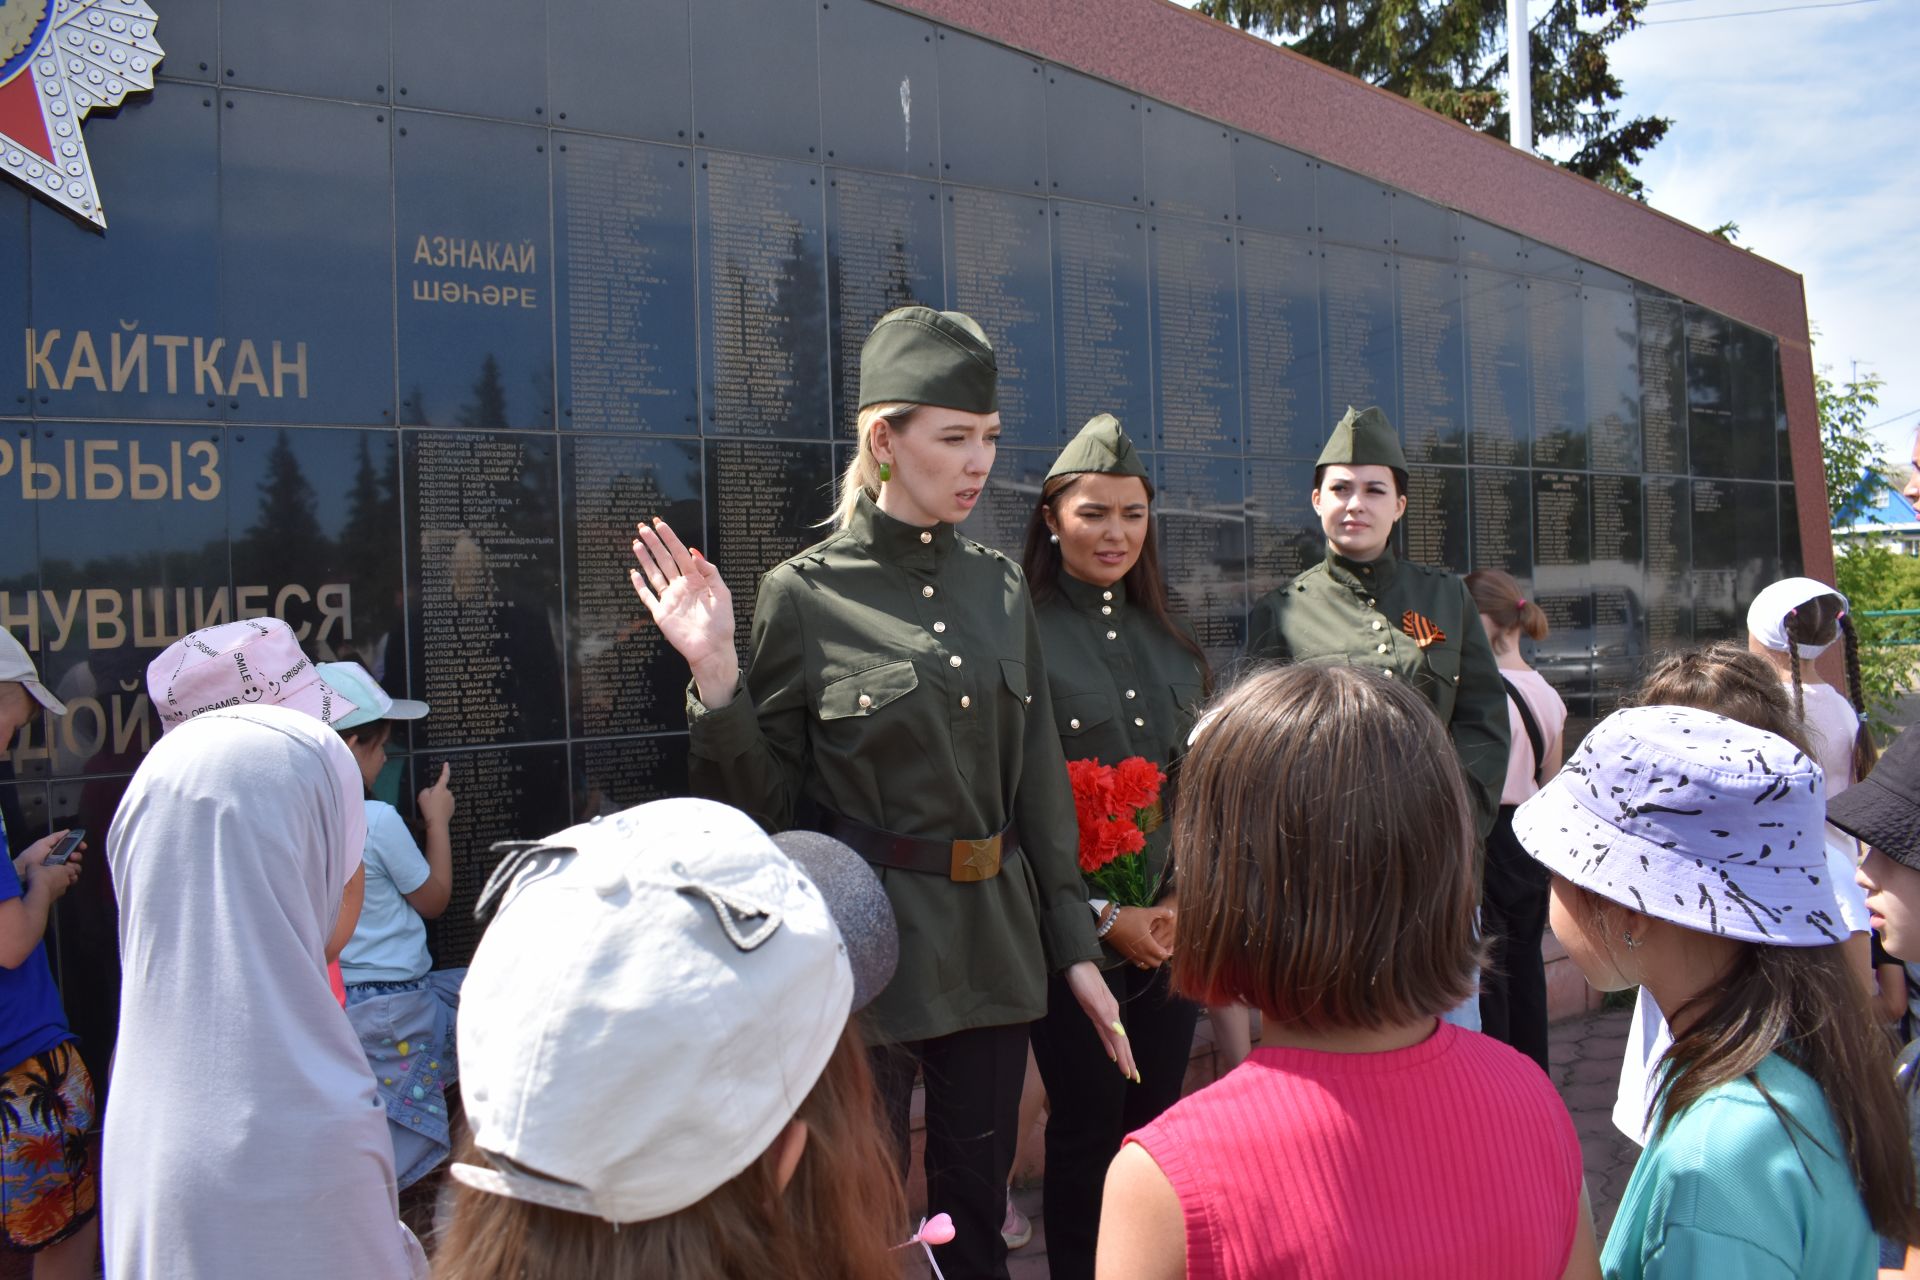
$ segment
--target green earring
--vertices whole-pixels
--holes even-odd
[[[891,467],[889,462],[881,461],[878,467],[879,479],[881,483],[885,483],[890,482],[891,476]]]

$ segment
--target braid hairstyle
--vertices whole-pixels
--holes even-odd
[[[1849,614],[1842,612],[1837,620],[1843,639],[1849,698],[1856,712],[1861,718],[1854,745],[1854,782],[1863,779],[1877,763],[1878,751],[1867,723],[1858,649],[1858,636]]]
[[[1804,689],[1797,642],[1790,629],[1786,636],[1789,656],[1795,716],[1804,722],[1805,716]],[[1795,611],[1789,611],[1788,618],[1793,618]]]

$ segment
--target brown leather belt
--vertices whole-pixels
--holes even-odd
[[[944,876],[957,883],[972,883],[997,877],[1005,860],[1020,851],[1018,832],[1012,824],[997,835],[981,839],[946,841],[900,835],[867,825],[841,815],[828,814],[825,833],[845,843],[870,864]]]

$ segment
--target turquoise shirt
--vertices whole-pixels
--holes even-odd
[[[1723,1085],[1689,1107],[1648,1144],[1634,1169],[1603,1251],[1602,1267],[1607,1280],[1664,1280],[1678,1276],[1707,1280],[1787,1280],[1804,1277],[1838,1280],[1875,1275],[1878,1246],[1823,1093],[1807,1074],[1776,1054],[1765,1059],[1755,1073],[1770,1094],[1807,1132],[1790,1132],[1749,1079]]]

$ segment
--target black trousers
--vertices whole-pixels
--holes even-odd
[[[1482,930],[1491,942],[1491,965],[1482,979],[1480,1006],[1483,1032],[1525,1053],[1546,1070],[1548,1066],[1548,1027],[1546,989],[1541,950],[1550,897],[1551,874],[1528,854],[1515,837],[1513,826],[1515,806],[1503,805],[1485,847],[1482,899]]]
[[[873,1048],[871,1060],[882,1105],[891,1128],[903,1178],[910,1160],[910,1105],[916,1068],[925,1076],[926,1168],[929,1215],[947,1212],[955,1226],[955,1240],[934,1250],[941,1270],[951,1280],[1007,1280],[1006,1246],[1000,1231],[1004,1219],[1008,1178],[1014,1157],[1020,1096],[1024,1079],[1028,1028],[1027,1024],[968,1029],[935,1039]]]
[[[1057,974],[1050,980],[1048,1014],[1031,1028],[1034,1054],[1048,1093],[1044,1195],[1045,1235],[1052,1280],[1092,1280],[1105,1176],[1126,1134],[1150,1122],[1181,1097],[1199,1006],[1170,994],[1167,966],[1146,972],[1128,963],[1103,972],[1118,1002],[1142,1082],[1136,1085],[1120,1074],[1064,979]]]

